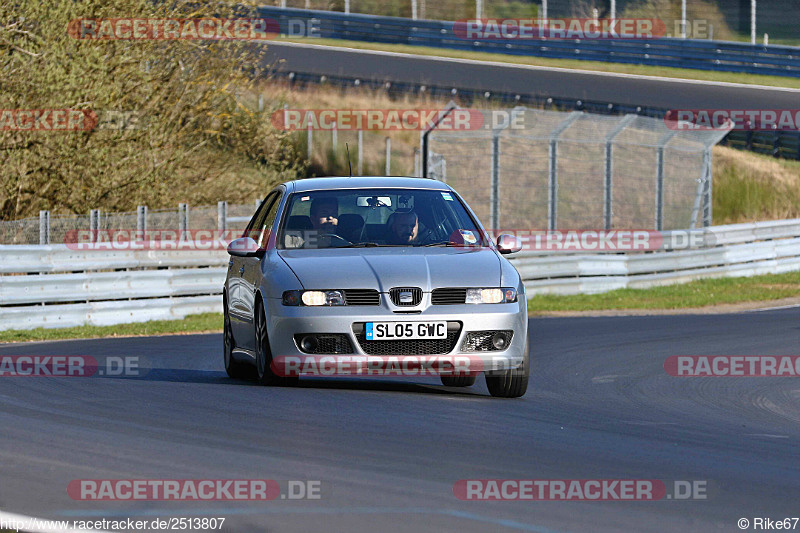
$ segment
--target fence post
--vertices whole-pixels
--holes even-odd
[[[331,131],[332,141],[332,145],[334,153],[335,154],[337,150],[338,140],[338,127],[336,122],[333,122],[333,127]]]
[[[387,136],[385,139],[385,175],[391,175],[391,139]]]
[[[358,147],[357,149],[358,153],[357,172],[359,176],[363,176],[363,131],[358,129],[358,135],[357,139]]]
[[[451,113],[455,109],[459,107],[457,105],[452,99],[444,109],[444,113],[440,113],[435,123],[423,132],[421,133],[420,144],[421,159],[420,164],[421,172],[419,175],[424,178],[428,178],[428,163],[429,141],[429,135],[438,127],[439,123]]]
[[[222,232],[226,231],[227,207],[227,201],[219,201],[217,207],[218,231]]]
[[[312,122],[309,114],[309,119],[307,127],[307,157],[310,162],[312,157],[313,147],[312,123]]]
[[[39,210],[39,245],[46,245],[50,244],[50,212],[47,210]]]
[[[499,160],[500,155],[499,144],[499,130],[493,130],[492,139],[490,186],[490,217],[491,231],[497,232],[499,228]]]
[[[90,228],[91,242],[99,242],[99,231],[100,227],[99,214],[99,209],[90,209]]]
[[[417,0],[411,0],[412,16],[412,20],[417,20],[418,16],[417,4]]]
[[[686,39],[687,35],[686,34],[686,23],[687,25],[686,18],[686,0],[681,0],[681,22],[680,39]]]
[[[613,216],[613,156],[613,140],[637,117],[633,114],[627,114],[606,136],[605,143],[605,163],[604,186],[604,230],[610,230],[612,226]]]
[[[137,206],[137,238],[142,240],[146,238],[147,226],[147,206]]]
[[[664,216],[663,211],[664,205],[664,189],[663,185],[664,179],[664,146],[662,145],[657,148],[656,154],[657,158],[656,163],[657,167],[656,172],[656,211],[655,216],[656,230],[663,231],[663,220]]]
[[[704,152],[702,173],[701,177],[697,179],[697,185],[695,199],[692,211],[689,229],[696,229],[697,225],[697,219],[701,206],[701,202],[703,201],[706,184],[705,183],[706,166],[705,162],[706,158]]]
[[[558,149],[557,145],[560,134],[565,130],[584,113],[580,111],[572,111],[569,116],[555,127],[551,133],[549,141],[548,174],[548,230],[552,231],[556,229],[557,223],[558,181],[557,171],[558,155]]]
[[[188,231],[188,204],[184,203],[179,203],[178,207],[179,223],[179,230],[181,234],[183,234]]]
[[[421,177],[420,162],[420,153],[419,148],[415,147],[414,150],[414,176],[419,177]]]
[[[350,0],[345,0],[344,3],[344,9],[346,14],[349,14],[350,12]]]
[[[713,185],[712,172],[712,152],[711,148],[706,148],[704,155],[704,173],[705,175],[704,190],[703,223],[704,227],[710,227],[712,224],[712,189]]]
[[[662,136],[659,140],[656,154],[657,158],[656,162],[657,166],[656,171],[656,217],[655,215],[656,229],[663,232],[664,214],[664,152],[666,144],[676,135],[677,131],[670,131]]]

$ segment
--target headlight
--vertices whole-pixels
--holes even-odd
[[[345,305],[345,299],[342,291],[336,290],[330,290],[320,291],[316,290],[308,291],[288,291],[284,292],[282,301],[284,305],[293,306],[303,305],[308,306],[336,306]]]
[[[467,290],[466,299],[466,303],[477,304],[484,303],[488,304],[501,303],[512,303],[517,301],[517,297],[516,290],[512,288],[475,288]]]

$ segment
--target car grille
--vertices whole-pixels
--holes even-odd
[[[380,294],[377,290],[371,289],[346,289],[344,291],[345,301],[347,305],[370,306],[375,306],[380,305]]]
[[[433,290],[431,298],[432,305],[448,305],[465,304],[466,298],[467,288],[441,288]]]
[[[393,288],[389,291],[392,302],[397,306],[418,306],[422,299],[422,289],[415,287],[399,287],[397,288]],[[400,294],[404,292],[410,292],[413,300],[410,302],[400,302]]]
[[[304,353],[315,354],[352,354],[354,350],[348,336],[344,334],[296,334],[294,337],[298,349]],[[314,337],[316,341],[316,347],[312,350],[307,351],[302,348],[301,341],[306,336]]]
[[[506,341],[505,346],[508,347],[514,332],[506,329],[502,331],[492,330],[488,331],[475,331],[467,333],[461,347],[461,351],[465,352],[486,351],[499,351],[492,345],[492,338],[495,334],[499,333],[503,335]]]
[[[447,339],[409,340],[390,340],[368,341],[363,323],[354,324],[354,333],[361,349],[368,355],[429,355],[446,354],[452,352],[456,345],[461,331],[461,322],[448,322]]]

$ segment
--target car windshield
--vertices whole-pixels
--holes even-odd
[[[316,248],[422,246],[485,246],[486,242],[458,197],[449,191],[417,189],[374,189],[328,190],[295,193],[290,197],[278,236],[280,248]]]

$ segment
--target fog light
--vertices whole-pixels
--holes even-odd
[[[497,333],[493,335],[491,343],[496,350],[501,350],[505,349],[507,343],[505,333]]]
[[[301,339],[300,346],[303,351],[309,353],[315,351],[317,347],[317,341],[315,337],[311,335],[307,335]]]

